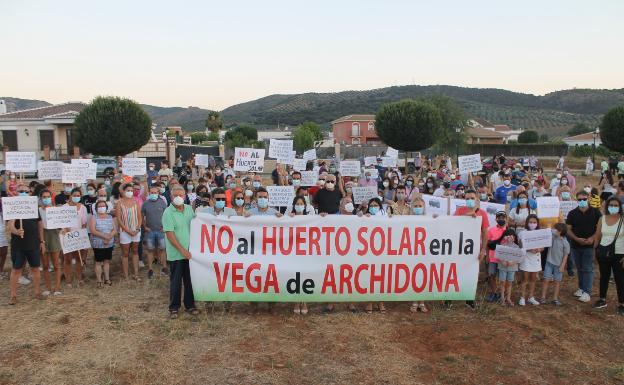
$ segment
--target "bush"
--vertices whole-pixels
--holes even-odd
[[[82,150],[94,154],[108,156],[123,156],[138,150],[151,139],[151,120],[147,113],[135,102],[129,99],[114,97],[100,97],[95,98],[92,102],[83,109],[74,122],[76,143]]]
[[[204,134],[206,133],[199,132],[195,132],[190,135],[192,144],[198,144],[208,140],[208,135]]]
[[[399,150],[406,151],[413,151],[422,150],[431,147],[434,143],[442,127],[442,120],[440,112],[438,108],[432,104],[424,101],[405,100],[397,102],[385,104],[381,106],[376,115],[375,122],[375,126],[378,137],[387,145]]]
[[[219,141],[220,138],[218,133],[214,132],[210,132],[207,137],[207,141]]]
[[[532,130],[526,130],[519,134],[518,139],[518,143],[538,143],[539,141],[539,135],[536,131]]]
[[[607,112],[603,117],[600,127],[600,135],[602,143],[608,148],[613,151],[620,152],[624,152],[624,106],[616,107]]]

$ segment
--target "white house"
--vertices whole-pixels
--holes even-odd
[[[602,142],[599,133],[599,129],[594,132],[585,133],[578,135],[564,138],[563,141],[569,146],[582,146],[584,145],[591,146],[595,143],[596,146],[600,146]]]
[[[74,144],[72,136],[72,130],[75,118],[87,104],[80,102],[69,102],[67,103],[17,111],[0,114],[0,128],[3,146],[7,147],[9,151],[35,151],[39,156],[43,156],[44,146],[49,145],[51,159],[60,159],[72,154]]]

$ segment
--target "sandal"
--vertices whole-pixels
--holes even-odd
[[[199,310],[195,308],[191,309],[189,309],[185,310],[185,312],[191,315],[195,316],[200,314]]]
[[[378,308],[380,312],[380,313],[384,314],[386,313],[386,309],[384,304],[380,303],[378,306]]]
[[[102,287],[102,282],[100,281],[98,281],[96,285],[97,289],[101,289]]]
[[[178,312],[179,311],[170,311],[169,318],[172,319],[177,319],[179,315]]]
[[[17,300],[16,296],[12,296],[12,298],[11,296],[8,304],[11,305],[15,305],[17,304]]]
[[[424,313],[427,313],[429,311],[425,304],[421,304],[419,305],[418,306],[418,310]]]
[[[133,280],[137,281],[135,282],[140,282],[142,281],[140,277],[136,275],[134,275],[133,278]]]
[[[372,314],[373,312],[373,308],[371,303],[370,303],[367,305],[365,310],[367,314]]]
[[[420,310],[420,305],[419,305],[415,303],[413,304],[412,304],[410,308],[410,312],[416,313],[417,312]]]
[[[112,286],[112,282],[109,280],[105,280],[104,283],[105,285]]]

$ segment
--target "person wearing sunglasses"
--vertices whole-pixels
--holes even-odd
[[[212,193],[212,206],[206,206],[198,207],[196,211],[197,214],[208,214],[216,216],[222,215],[227,216],[235,216],[237,215],[235,210],[226,206],[226,194],[224,189],[220,188],[216,188]]]

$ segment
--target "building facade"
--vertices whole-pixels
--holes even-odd
[[[348,115],[339,118],[331,122],[334,141],[335,143],[348,145],[381,144],[381,141],[376,133],[375,126],[375,115]]]

